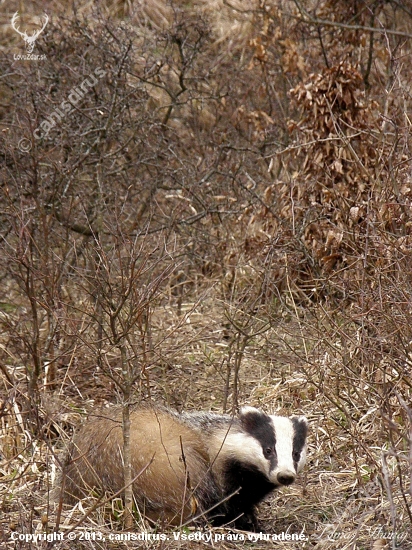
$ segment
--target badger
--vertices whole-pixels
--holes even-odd
[[[258,530],[255,508],[274,489],[292,484],[306,462],[306,444],[308,423],[305,417],[285,417],[267,414],[247,405],[235,417],[210,413],[194,412],[177,413],[168,409],[143,407],[136,408],[131,413],[130,437],[133,498],[139,513],[150,521],[178,525],[205,520],[216,526],[228,526],[245,530]],[[123,439],[121,410],[114,413],[101,413],[88,420],[75,436],[66,461],[61,487],[64,501],[71,503],[90,494],[121,493],[124,488],[123,477]]]

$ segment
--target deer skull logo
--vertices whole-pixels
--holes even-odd
[[[21,35],[26,44],[26,48],[28,53],[32,53],[34,48],[35,42],[39,36],[45,28],[48,22],[49,18],[47,14],[44,14],[43,19],[44,23],[41,29],[33,32],[31,35],[28,35],[26,31],[22,32],[19,29],[16,25],[17,21],[20,18],[17,11],[13,16],[12,21],[11,19],[11,24],[13,28],[17,33]]]

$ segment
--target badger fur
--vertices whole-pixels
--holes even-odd
[[[293,483],[306,461],[306,440],[308,425],[305,417],[292,417],[270,416],[252,407],[243,407],[237,417],[207,413],[177,413],[166,409],[136,408],[131,414],[131,459],[134,500],[141,514],[154,521],[161,521],[176,525],[198,518],[206,518],[214,525],[229,525],[242,529],[256,529],[255,505],[276,488]],[[75,437],[67,461],[62,484],[65,502],[72,502],[87,495],[92,491],[116,493],[123,489],[123,440],[121,412],[112,414],[102,413],[87,421]]]

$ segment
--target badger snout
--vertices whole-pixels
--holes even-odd
[[[292,484],[295,480],[295,473],[291,471],[282,471],[277,474],[276,478],[278,483],[281,485],[287,486]]]

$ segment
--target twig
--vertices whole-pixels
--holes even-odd
[[[351,30],[359,30],[373,33],[388,34],[403,37],[408,39],[412,39],[412,34],[392,29],[371,27],[360,25],[352,25],[329,20],[321,19],[313,17],[310,13],[305,10],[299,0],[294,0],[295,3],[302,17],[298,19],[304,23],[317,26],[326,26]]]

